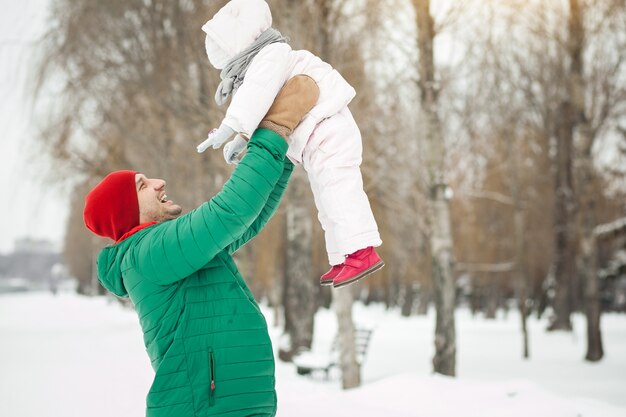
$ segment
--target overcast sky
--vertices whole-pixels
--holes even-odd
[[[12,250],[14,241],[19,238],[26,237],[52,240],[57,246],[61,244],[67,215],[66,198],[62,189],[51,184],[44,185],[40,173],[46,162],[45,158],[37,154],[35,138],[36,130],[30,112],[32,102],[28,76],[33,64],[33,53],[37,39],[46,28],[46,17],[49,0],[0,0],[0,93],[0,188],[5,201],[0,216],[0,253]]]

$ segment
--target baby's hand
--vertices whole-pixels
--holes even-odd
[[[223,151],[225,160],[229,164],[238,164],[239,160],[238,156],[244,151],[247,145],[247,140],[240,135],[236,135],[235,139],[226,144]]]
[[[206,140],[197,146],[197,150],[200,154],[210,147],[214,149],[218,148],[235,133],[233,129],[223,124],[217,129],[214,129],[210,131]]]

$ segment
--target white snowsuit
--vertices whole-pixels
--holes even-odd
[[[294,51],[287,43],[273,43],[261,49],[248,68],[243,82],[234,95],[222,123],[248,138],[254,132],[285,82],[297,74],[304,74],[314,78],[320,90],[318,102],[292,133],[287,155],[293,162],[302,164],[308,175],[318,213],[319,220],[325,232],[326,247],[330,265],[343,264],[346,255],[369,246],[379,247],[382,243],[368,199],[363,189],[362,177],[359,167],[362,161],[362,144],[360,131],[347,106],[357,93],[336,70],[316,56],[305,50]],[[264,0],[232,0],[201,28],[207,35],[206,47],[210,62],[220,70],[236,55],[248,47],[266,30],[271,27],[272,19],[269,7]]]

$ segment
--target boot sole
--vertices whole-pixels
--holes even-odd
[[[333,279],[329,279],[331,280],[326,280],[324,281],[320,280],[320,285],[323,286],[329,286],[333,285]]]
[[[370,269],[364,271],[348,280],[343,281],[337,284],[333,284],[333,288],[340,288],[355,282],[381,269],[386,265],[382,260],[377,263],[373,265]]]

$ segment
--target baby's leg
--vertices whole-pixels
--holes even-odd
[[[360,132],[349,110],[346,108],[338,114],[320,123],[314,132],[304,152],[303,165],[309,176],[311,183],[316,185],[312,189],[319,212],[325,215],[324,221],[332,231],[337,250],[343,255],[351,254],[358,250],[371,246],[376,247],[382,243],[368,198],[364,191],[360,167],[362,159],[362,146]]]
[[[309,175],[309,179],[315,202],[318,212],[318,219],[325,233],[325,241],[328,258],[330,265],[338,265],[343,263],[345,256],[339,251],[334,234],[334,226],[327,215],[323,207],[319,198],[319,186],[315,179]]]

